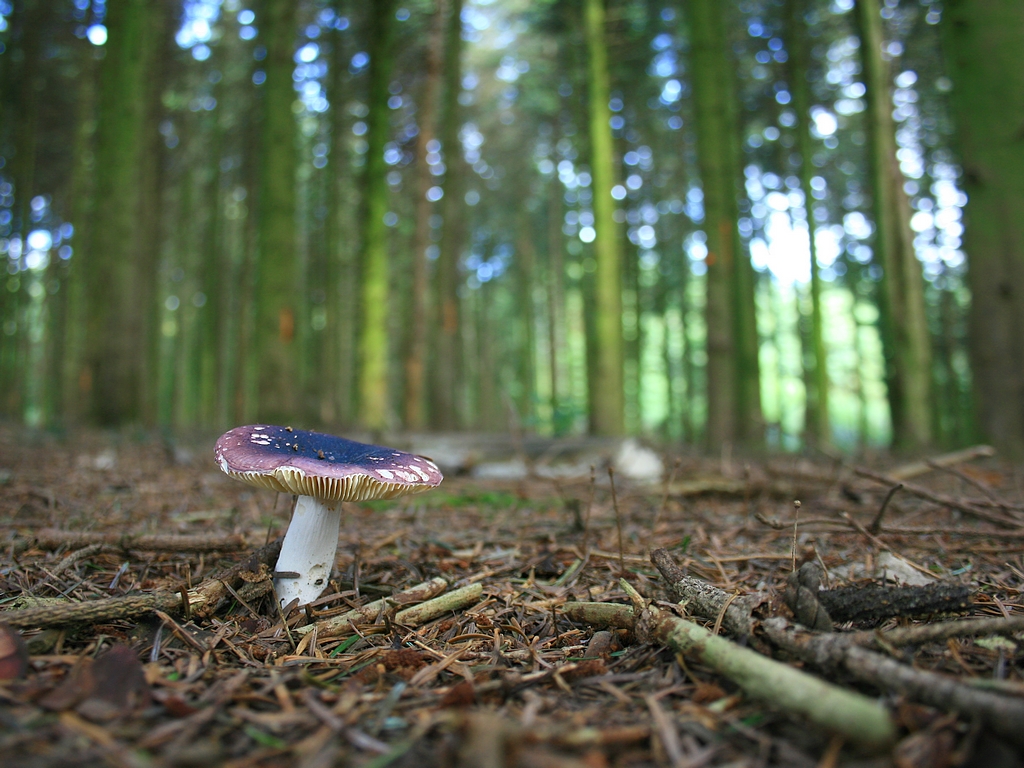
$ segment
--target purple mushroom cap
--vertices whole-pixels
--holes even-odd
[[[361,443],[322,433],[268,425],[249,425],[232,429],[220,437],[214,450],[218,465],[229,476],[259,487],[331,501],[360,501],[393,498],[422,491],[439,485],[443,477],[437,466],[429,459],[390,448]]]

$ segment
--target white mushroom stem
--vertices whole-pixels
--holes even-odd
[[[291,576],[275,578],[274,586],[279,602],[284,608],[297,598],[301,606],[317,599],[327,587],[337,550],[340,522],[340,501],[323,501],[310,496],[298,496],[291,521],[286,533],[275,569],[279,573],[297,573],[298,577]]]

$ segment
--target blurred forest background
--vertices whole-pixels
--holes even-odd
[[[1024,454],[1024,5],[1009,0],[0,0],[0,255],[7,270],[0,296],[0,417],[54,429],[83,424],[213,430],[257,420],[342,430],[519,430],[539,434],[649,435],[713,449],[742,444],[772,448],[959,445],[981,438]]]

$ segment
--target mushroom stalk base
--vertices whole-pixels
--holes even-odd
[[[298,577],[283,577],[274,579],[274,587],[280,604],[285,607],[297,598],[300,605],[309,603],[317,599],[327,587],[337,550],[340,522],[340,501],[324,502],[309,496],[298,496],[291,521],[287,530],[275,568],[277,572],[298,572]]]

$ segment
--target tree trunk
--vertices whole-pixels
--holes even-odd
[[[435,429],[454,430],[459,426],[462,385],[461,366],[461,347],[458,287],[460,283],[459,265],[464,229],[461,221],[464,212],[463,189],[464,166],[459,138],[461,112],[458,98],[461,88],[462,16],[463,0],[451,0],[447,23],[445,45],[443,110],[440,135],[446,168],[442,208],[443,228],[436,274],[438,320],[436,324],[437,341],[434,356],[431,420]]]
[[[563,235],[561,230],[562,212],[562,200],[559,182],[553,178],[547,185],[547,279],[548,331],[551,421],[553,434],[557,436],[563,432],[562,424],[563,404],[561,395],[566,378],[563,374],[566,347],[565,343],[566,321],[564,284]]]
[[[95,177],[96,204],[87,264],[83,264],[88,286],[88,346],[87,361],[93,418],[100,424],[111,426],[130,422],[140,417],[140,373],[138,363],[143,341],[139,326],[141,318],[135,314],[138,256],[135,250],[139,207],[140,161],[145,113],[144,85],[146,80],[147,24],[147,4],[139,0],[115,0],[108,5],[106,55],[100,66],[100,90],[97,121]]]
[[[735,181],[731,176],[728,155],[732,147],[729,137],[736,127],[730,123],[731,109],[726,97],[733,91],[725,85],[731,75],[720,8],[709,0],[694,0],[689,6],[694,109],[700,174],[703,189],[704,223],[707,249],[706,266],[707,423],[706,434],[709,449],[716,450],[735,440],[738,434],[737,404],[739,400],[736,363],[738,358],[735,306],[736,256],[734,250],[737,219]]]
[[[610,192],[616,183],[613,139],[610,124],[611,112],[609,108],[609,77],[603,0],[585,0],[583,20],[588,52],[588,121],[591,156],[596,268],[594,283],[594,331],[596,344],[592,345],[596,356],[592,369],[598,378],[590,390],[591,430],[598,435],[621,435],[624,431],[624,392],[622,306],[622,240],[620,228],[613,219],[615,204]]]
[[[535,222],[525,206],[519,212],[517,220],[516,279],[517,308],[519,312],[518,321],[521,330],[517,352],[517,365],[520,388],[517,417],[519,421],[518,426],[532,431],[536,423],[535,405],[536,401],[536,315],[534,299],[534,287],[536,283],[536,268],[537,256],[534,244],[532,226]],[[526,200],[525,191],[520,198]]]
[[[393,59],[392,44],[393,0],[379,0],[374,3],[370,14],[369,49],[370,58],[368,91],[367,140],[363,181],[363,235],[360,257],[360,322],[358,342],[359,373],[358,380],[360,427],[379,432],[389,426],[388,343],[389,312],[388,305],[389,283],[388,229],[385,219],[389,205],[389,192],[386,180],[387,168],[383,155],[390,132],[389,95],[388,88]]]
[[[256,407],[259,420],[267,423],[286,422],[296,413],[298,385],[298,354],[295,336],[297,291],[296,182],[296,128],[292,105],[296,98],[292,78],[296,31],[296,4],[288,0],[265,0],[260,26],[267,52],[265,62],[266,79],[263,88],[262,140],[257,235],[256,325],[254,343],[256,358]]]
[[[1024,6],[1016,0],[948,0],[943,9],[944,46],[954,85],[950,100],[957,126],[957,143],[964,169],[963,183],[967,196],[964,247],[969,259],[968,277],[972,298],[969,320],[969,335],[978,425],[985,438],[1018,458],[1024,455],[1024,307],[1024,159],[1021,125],[1024,108],[1024,74],[1019,61],[1024,45]]]
[[[798,175],[804,196],[810,248],[810,291],[811,307],[808,348],[804,358],[810,362],[807,380],[806,434],[819,446],[826,447],[831,443],[831,429],[829,413],[829,384],[826,349],[824,341],[820,270],[817,260],[814,211],[811,183],[813,172],[811,160],[813,149],[809,127],[811,100],[809,81],[809,54],[807,49],[806,0],[787,0],[787,32],[786,45],[789,56],[788,78],[796,120],[793,128],[796,138],[796,148],[800,163]]]
[[[13,229],[20,236],[23,255],[29,251],[25,241],[32,230],[31,204],[35,191],[36,157],[40,92],[45,85],[42,63],[43,31],[48,5],[40,0],[24,0],[12,19],[14,30],[13,39],[21,62],[7,75],[13,79],[13,95],[15,121],[13,129],[13,152],[10,174],[14,184]],[[0,412],[19,421],[26,415],[31,375],[29,357],[30,338],[28,315],[31,299],[28,291],[31,280],[30,273],[23,270],[20,275],[10,276],[5,266],[3,272],[4,290],[0,291],[0,332],[6,337],[0,350]],[[24,268],[24,256],[18,261]]]
[[[353,223],[349,214],[352,183],[349,156],[350,125],[344,108],[346,76],[351,55],[345,44],[345,32],[337,31],[332,34],[332,53],[329,66],[330,138],[330,154],[325,171],[328,175],[326,234],[327,259],[325,347],[325,390],[327,396],[322,413],[325,422],[349,425],[353,422],[354,384],[354,337],[357,285],[350,238],[346,236]],[[345,3],[335,0],[335,10],[341,17]]]
[[[433,207],[427,195],[434,182],[427,160],[428,146],[435,138],[437,106],[444,38],[444,25],[447,4],[446,0],[437,0],[432,13],[423,88],[417,111],[416,178],[415,231],[413,249],[413,275],[408,338],[405,363],[404,419],[406,429],[422,430],[426,422],[424,410],[428,320],[428,262],[427,251],[430,241],[430,218]]]
[[[915,256],[909,224],[909,204],[903,189],[903,178],[895,158],[895,134],[889,85],[890,75],[882,54],[883,38],[878,0],[857,0],[856,4],[866,88],[869,155],[875,229],[874,242],[876,262],[882,266],[881,303],[883,342],[895,445],[905,449],[921,448],[931,443],[931,382],[930,343],[925,312],[921,266]]]

